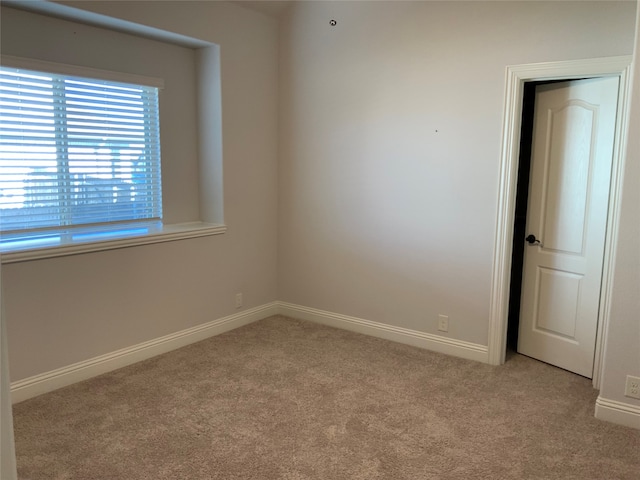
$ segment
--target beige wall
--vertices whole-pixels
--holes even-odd
[[[280,58],[282,100],[280,105],[279,222],[279,300],[436,334],[438,313],[449,315],[449,337],[487,346],[492,260],[496,221],[497,191],[506,65],[631,54],[633,45],[635,3],[548,2],[299,2],[281,27]]]
[[[626,375],[640,376],[640,135],[640,64],[638,60],[640,53],[640,36],[636,36],[632,98],[626,164],[624,179],[621,217],[616,257],[611,313],[611,321],[605,349],[605,373],[603,378],[600,396],[604,398],[636,405],[640,407],[640,401],[624,396]],[[638,11],[638,26],[640,26],[640,11]]]
[[[235,313],[234,293],[244,292],[245,309],[276,300],[277,226],[277,22],[262,15],[222,2],[156,2],[151,9],[149,2],[70,2],[73,7],[84,8],[218,44],[221,50],[225,222],[229,229],[224,235],[7,265],[2,268],[5,310],[10,346],[11,379],[16,381]],[[95,55],[117,63],[113,49],[126,49],[110,32],[97,41],[88,41],[88,28],[80,25],[67,30],[65,38],[51,38],[46,35],[57,29],[53,21],[2,8],[2,52],[27,55],[32,51],[54,55],[58,61],[71,61],[67,56]],[[190,152],[183,156],[174,143],[163,149],[163,175],[176,185],[172,193],[180,206],[169,221],[193,220],[197,195],[195,115],[192,101],[189,114],[182,105],[169,105],[171,128],[182,138],[187,137]],[[13,45],[4,38],[19,38],[17,29],[24,29],[30,39],[29,45]],[[156,53],[150,61],[136,67],[146,68],[149,75],[164,58]],[[155,53],[153,41],[136,41]],[[73,52],[65,51],[75,38],[80,37]],[[184,51],[177,56],[184,62]]]

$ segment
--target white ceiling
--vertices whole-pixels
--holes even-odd
[[[308,0],[230,0],[235,3],[252,10],[260,12],[274,18],[280,18],[286,10],[290,6],[295,2],[304,1],[310,1]],[[419,1],[462,1],[460,0],[416,0]],[[515,1],[529,1],[527,0],[497,0],[500,1],[506,2]],[[620,0],[599,0],[602,1],[622,1]],[[405,0],[387,0],[390,1],[407,1]],[[571,0],[574,1],[589,1],[587,0]],[[473,1],[487,1],[485,0],[470,0]],[[550,0],[553,1],[567,1],[565,0]],[[637,1],[635,0],[621,0],[624,1]],[[362,0],[365,1],[377,1],[375,0]],[[330,0],[319,0],[322,1],[332,1]]]
[[[242,6],[265,14],[272,17],[276,18],[280,17],[283,13],[295,0],[233,0],[238,4]]]

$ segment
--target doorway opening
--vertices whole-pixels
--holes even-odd
[[[511,284],[512,256],[521,136],[524,90],[527,82],[538,82],[615,76],[619,78],[619,93],[613,161],[607,222],[598,329],[593,374],[593,386],[599,389],[601,376],[603,341],[608,325],[610,303],[613,280],[613,248],[617,241],[621,194],[621,178],[628,111],[631,56],[604,58],[509,66],[506,72],[504,119],[499,176],[498,202],[489,319],[488,346],[488,363],[495,365],[503,364],[506,356],[509,305]]]
[[[522,110],[518,168],[516,183],[516,189],[512,249],[508,311],[507,342],[507,349],[512,352],[517,351],[523,276],[526,228],[531,167],[532,144],[533,140],[536,90],[539,86],[565,82],[568,79],[556,79],[543,81],[529,81],[524,83],[523,88]],[[585,78],[570,80],[581,80]]]

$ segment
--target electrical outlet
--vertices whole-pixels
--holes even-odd
[[[640,377],[630,376],[632,375],[627,375],[626,380],[625,396],[633,398],[640,399]]]
[[[242,307],[243,305],[243,294],[241,293],[237,293],[235,296],[235,300],[236,308],[238,309]]]
[[[438,318],[438,330],[444,332],[448,332],[448,327],[449,317],[445,315],[439,315]]]

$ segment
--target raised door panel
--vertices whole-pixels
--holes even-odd
[[[597,117],[597,106],[587,104],[583,102],[573,101],[556,110],[549,109],[546,164],[546,190],[542,218],[541,236],[545,250],[577,255],[582,255],[584,251],[586,214],[589,179],[592,162],[592,148],[594,141],[594,121]]]
[[[538,271],[535,298],[534,328],[540,333],[551,335],[575,343],[576,328],[580,291],[582,276],[569,272],[547,268],[539,268]]]

